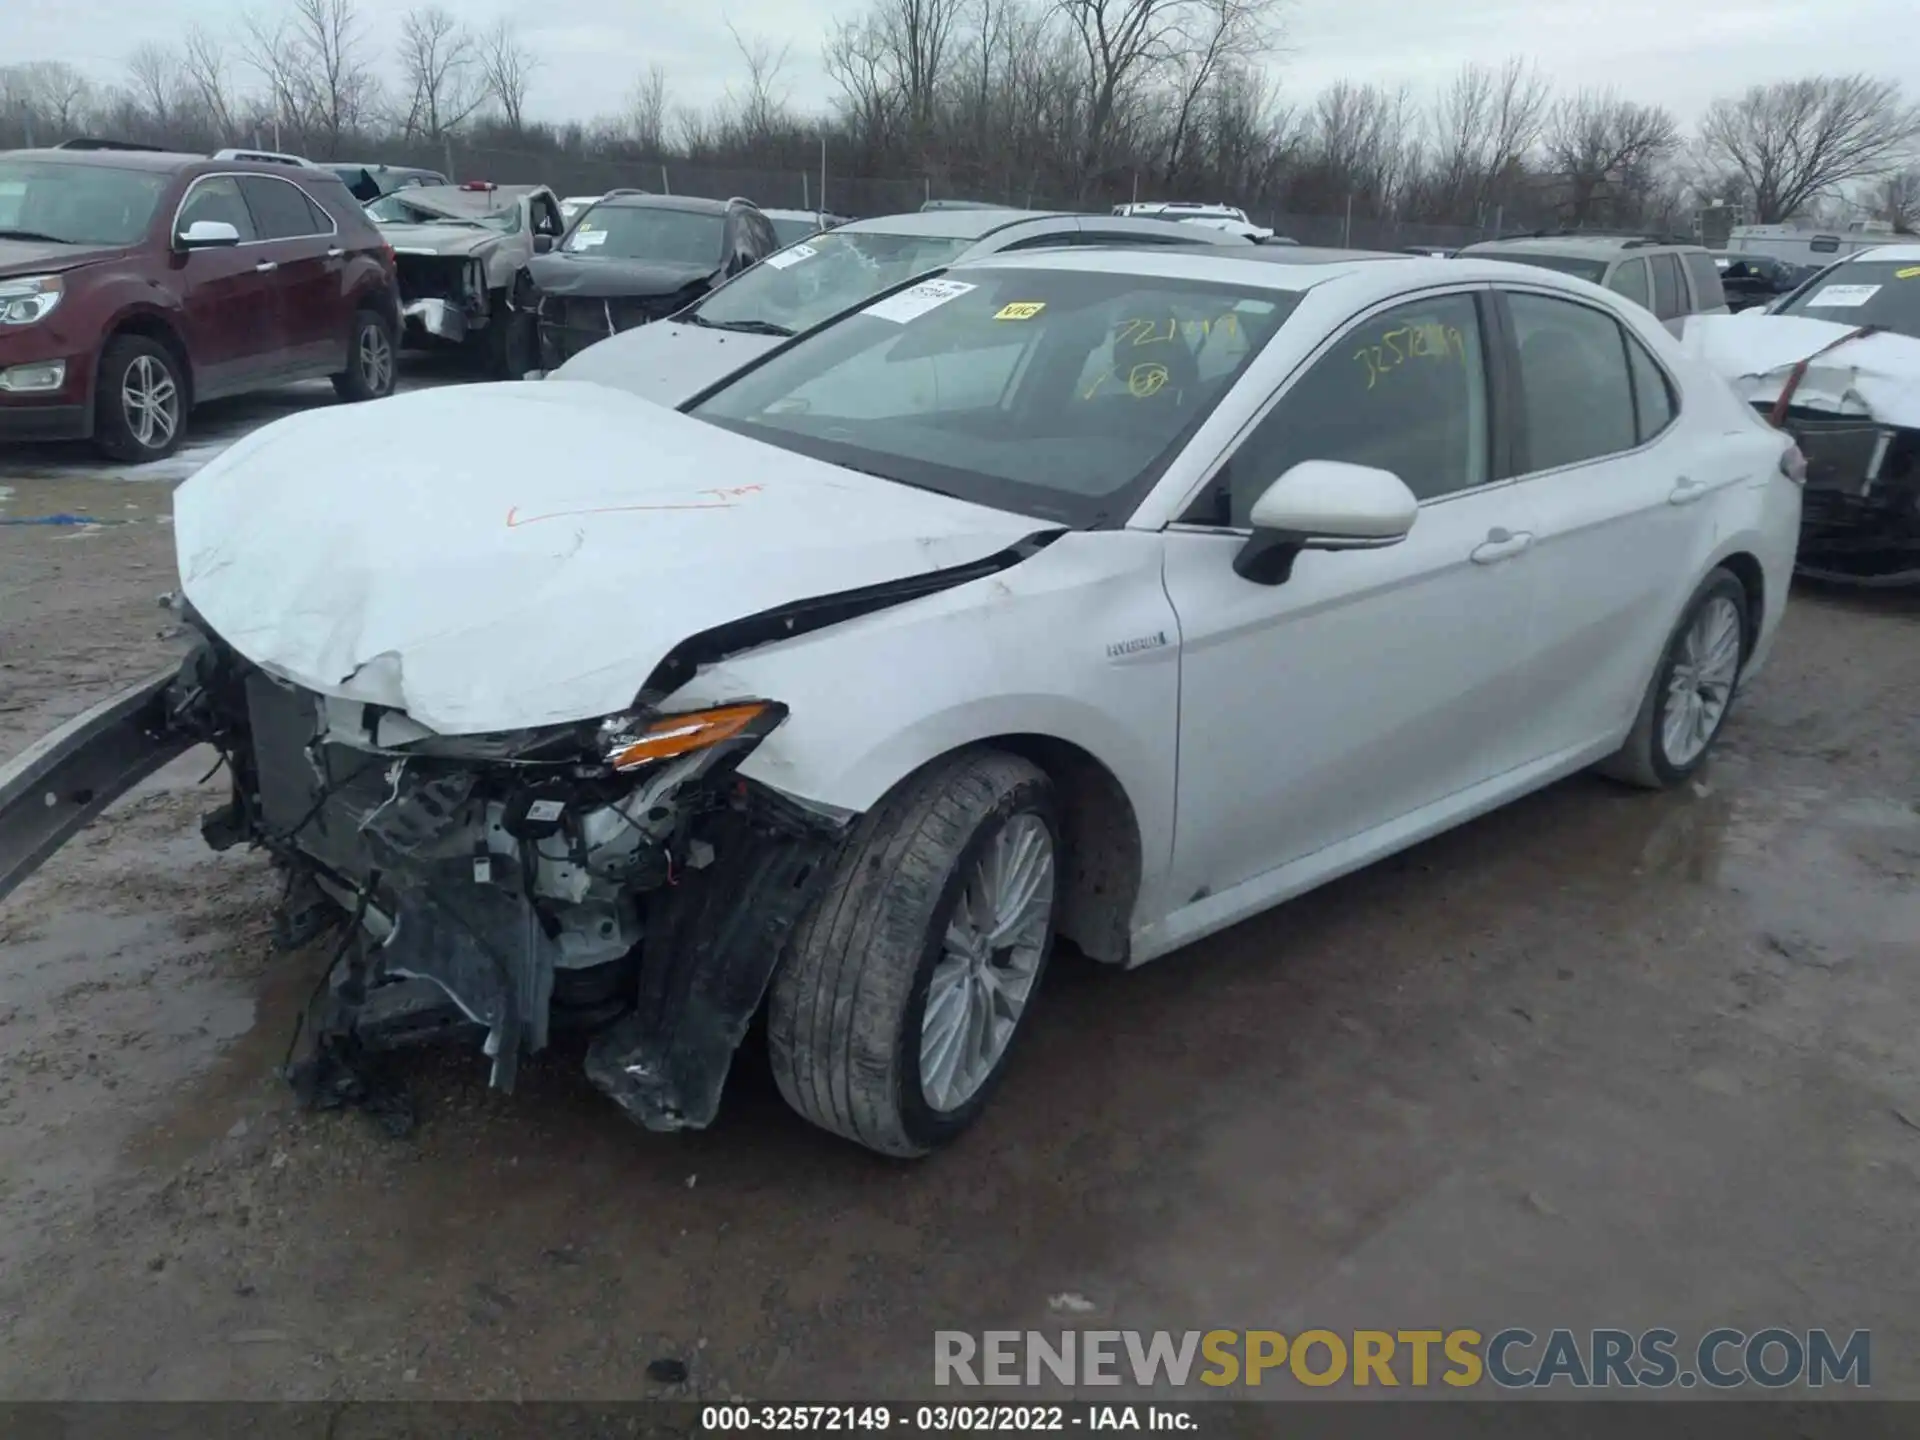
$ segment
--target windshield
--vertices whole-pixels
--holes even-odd
[[[1773,313],[1802,315],[1852,326],[1873,325],[1920,339],[1920,263],[1888,261],[1852,261],[1836,266],[1780,305]]]
[[[712,268],[720,265],[725,221],[724,215],[660,207],[602,203],[587,210],[560,247],[563,251],[607,258],[647,260]]]
[[[688,413],[775,446],[957,498],[1082,527],[1119,525],[1298,302],[1290,292],[1082,270],[958,270],[910,286],[786,347],[691,408]]]
[[[163,173],[43,160],[10,160],[0,155],[0,231],[66,244],[123,245],[135,243],[148,232],[158,201],[172,178]]]
[[[1604,260],[1502,249],[1469,252],[1480,258],[1527,265],[1572,275],[1596,283],[1601,283],[1608,266]]]
[[[949,263],[975,241],[956,237],[831,231],[774,254],[701,302],[688,318],[705,325],[774,327],[783,332],[799,333],[890,288]]]
[[[388,223],[439,225],[462,225],[493,229],[510,234],[519,232],[519,205],[507,201],[505,208],[489,213],[448,214],[427,206],[414,203],[405,197],[403,192],[394,192],[383,196],[366,206],[367,214],[377,222]]]
[[[774,230],[777,243],[783,247],[805,240],[820,231],[822,227],[809,217],[794,218],[766,216]]]

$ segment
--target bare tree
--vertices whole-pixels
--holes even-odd
[[[1820,77],[1753,87],[1739,98],[1715,101],[1703,122],[1701,134],[1711,156],[1745,181],[1759,223],[1787,220],[1815,200],[1850,182],[1897,172],[1910,145],[1920,136],[1920,107],[1905,105],[1898,82],[1857,75]]]
[[[478,42],[470,31],[442,6],[431,4],[408,11],[402,18],[399,60],[406,91],[402,134],[437,142],[456,129],[484,103],[488,93]]]
[[[507,126],[516,136],[524,132],[526,98],[540,61],[522,44],[512,20],[503,18],[480,40],[480,59],[488,94],[498,103]]]
[[[304,47],[283,16],[271,21],[258,14],[250,14],[242,21],[242,54],[247,64],[259,75],[265,86],[266,124],[272,128],[275,147],[294,142],[304,147],[308,118],[306,107],[307,91]]]
[[[1912,168],[1889,177],[1880,184],[1876,197],[1876,207],[1880,218],[1891,224],[1896,233],[1910,235],[1920,231],[1920,168]]]
[[[1196,0],[1056,0],[1057,6],[1077,41],[1083,65],[1085,128],[1080,170],[1082,193],[1100,177],[1113,148],[1119,115],[1136,88],[1187,52]]]
[[[329,156],[337,154],[342,139],[352,133],[366,117],[378,95],[374,74],[363,56],[358,16],[353,0],[293,0],[292,25],[304,67],[299,78],[305,97],[310,143],[319,142]]]
[[[179,118],[185,85],[178,55],[169,48],[153,42],[147,42],[136,47],[127,58],[128,86],[142,113],[158,133],[165,133]]]
[[[727,26],[746,68],[744,91],[736,96],[730,86],[727,93],[733,110],[732,119],[742,139],[751,144],[764,142],[787,122],[788,92],[782,87],[781,78],[789,58],[791,45],[783,45],[776,53],[770,41],[761,36],[745,37],[728,21]]]
[[[654,62],[636,83],[629,95],[627,132],[634,145],[650,158],[664,156],[668,148],[668,131],[671,112],[667,73],[660,63]]]
[[[1540,138],[1549,109],[1549,86],[1527,61],[1515,58],[1495,69],[1475,63],[1466,64],[1437,99],[1430,117],[1431,148],[1428,201],[1434,213],[1445,218],[1478,223],[1487,207],[1499,203],[1506,179],[1515,174]]]
[[[1272,51],[1276,35],[1273,0],[1201,0],[1184,19],[1181,47],[1175,52],[1172,113],[1164,171],[1165,182],[1171,187],[1179,176],[1200,101],[1228,67],[1243,67]]]
[[[225,46],[200,25],[193,25],[186,31],[180,62],[182,76],[219,137],[230,140],[238,138],[240,127],[237,118]]]
[[[1631,221],[1640,201],[1654,186],[1654,168],[1679,146],[1679,128],[1673,116],[1663,108],[1624,100],[1610,91],[1584,92],[1556,103],[1545,126],[1546,157],[1566,195],[1561,207],[1563,222],[1576,227],[1598,220]]]
[[[892,149],[896,140],[904,100],[897,87],[886,37],[872,15],[836,21],[823,48],[823,68],[839,90],[838,108],[842,124],[850,131],[858,152],[870,163]]]

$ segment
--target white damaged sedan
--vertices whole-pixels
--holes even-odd
[[[316,1097],[353,1094],[358,1055],[440,1018],[483,1039],[496,1085],[561,1029],[589,1030],[592,1081],[649,1129],[703,1126],[714,1116],[732,1057],[761,1009],[780,1090],[806,1119],[882,1153],[916,1156],[955,1136],[986,1104],[1031,1013],[1057,938],[1119,966],[1145,962],[1586,766],[1663,787],[1701,766],[1743,681],[1763,662],[1786,602],[1802,503],[1800,455],[1633,303],[1538,268],[1286,249],[1251,253],[1027,252],[950,268],[804,335],[673,412],[603,385],[557,381],[436,390],[285,419],[228,450],[177,492],[181,609],[197,641],[184,666],[96,709],[0,771],[0,896],[121,791],[190,744],[213,744],[228,760],[232,795],[203,825],[210,843],[262,846],[288,875],[280,930],[289,944],[338,927],[334,982],[297,1075]]]

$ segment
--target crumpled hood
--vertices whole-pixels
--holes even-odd
[[[383,238],[400,254],[417,251],[446,255],[472,255],[486,252],[507,237],[496,231],[455,224],[425,224],[384,223],[379,226]]]
[[[626,709],[656,664],[679,642],[713,626],[795,602],[985,559],[1044,527],[1028,518],[909,488],[795,455],[599,386],[550,381],[432,389],[358,406],[316,409],[264,427],[227,450],[181,486],[174,499],[177,553],[184,596],[221,639],[268,672],[324,694],[396,707],[441,734],[483,733],[596,718]]]
[[[719,267],[670,262],[596,256],[591,254],[553,253],[534,257],[528,270],[541,292],[557,296],[608,297],[651,297],[666,296],[713,278]]]
[[[128,247],[76,245],[0,238],[0,278],[62,272],[85,265],[117,258],[125,254]]]
[[[676,406],[782,343],[781,337],[750,334],[665,321],[630,329],[588,346],[551,373],[548,379],[587,382],[608,386],[666,406]]]
[[[1794,394],[1791,405],[1841,415],[1862,415],[1896,427],[1920,428],[1920,339],[1888,332],[1847,340],[1857,327],[1798,315],[1777,315],[1751,310],[1728,316],[1699,315],[1687,318],[1680,337],[1683,347],[1725,379],[1750,403],[1765,404],[1777,399],[1797,362],[1814,356]]]

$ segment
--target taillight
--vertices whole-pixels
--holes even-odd
[[[1808,471],[1806,459],[1797,443],[1790,443],[1782,453],[1779,464],[1782,473],[1794,484],[1801,486],[1806,485]]]

